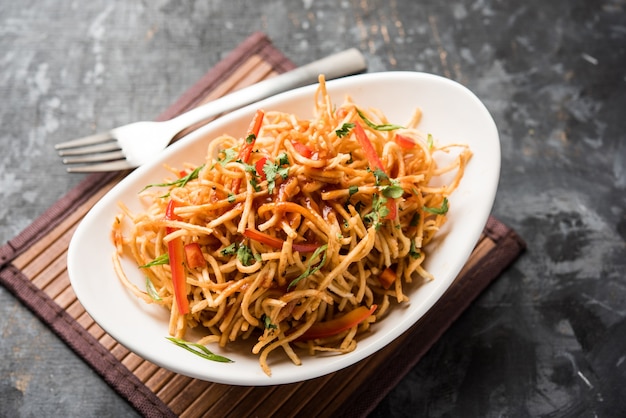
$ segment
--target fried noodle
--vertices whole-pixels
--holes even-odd
[[[171,169],[173,180],[140,192],[146,204],[145,212],[133,213],[122,203],[111,232],[117,250],[113,262],[121,282],[140,299],[166,307],[170,313],[169,333],[182,339],[189,328],[203,329],[206,335],[198,344],[216,343],[223,347],[234,341],[250,339],[264,372],[271,375],[268,355],[280,347],[295,364],[301,364],[301,354],[331,351],[345,353],[355,349],[358,336],[366,332],[372,323],[382,318],[394,304],[408,301],[407,286],[434,279],[422,266],[427,256],[424,249],[447,219],[448,197],[458,185],[472,152],[463,144],[439,146],[435,140],[417,129],[421,118],[419,108],[405,126],[391,125],[380,110],[359,108],[348,96],[340,107],[334,107],[321,75],[314,99],[315,117],[310,120],[273,110],[263,114],[259,134],[241,138],[224,135],[209,141],[205,165]],[[185,260],[183,296],[190,312],[181,315],[167,246],[175,240],[197,245],[203,257],[199,264]],[[147,289],[143,289],[127,278],[121,262],[125,256],[133,260],[147,277]],[[435,153],[455,154],[445,166],[438,166]],[[432,181],[446,173],[451,180],[442,185]],[[175,216],[165,216],[171,201]]]

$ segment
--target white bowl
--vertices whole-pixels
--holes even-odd
[[[423,109],[423,117],[420,129],[435,136],[440,143],[466,143],[474,153],[460,185],[450,198],[449,217],[437,240],[429,247],[426,267],[436,279],[409,291],[410,302],[393,308],[389,316],[371,327],[371,331],[361,338],[355,351],[347,354],[302,356],[302,366],[296,366],[279,350],[270,356],[271,378],[264,374],[249,345],[237,345],[223,350],[216,346],[208,347],[213,351],[231,358],[235,363],[218,363],[205,360],[174,345],[165,338],[168,334],[168,313],[161,307],[148,305],[128,292],[115,276],[111,260],[114,248],[110,239],[110,227],[118,208],[117,203],[122,200],[133,210],[141,209],[137,193],[144,185],[160,181],[169,174],[162,168],[163,162],[178,167],[185,162],[201,164],[206,154],[208,140],[222,133],[243,136],[255,109],[284,110],[305,118],[313,117],[314,85],[284,93],[231,113],[199,129],[171,146],[154,161],[135,170],[101,199],[85,217],[74,234],[68,251],[68,270],[75,293],[86,310],[102,328],[120,343],[136,354],[162,367],[194,378],[221,383],[240,385],[270,385],[290,383],[318,377],[347,367],[378,351],[399,336],[423,316],[449,287],[470,255],[488,218],[496,193],[500,167],[500,148],[497,128],[487,109],[475,95],[456,82],[434,75],[412,72],[386,72],[358,75],[328,82],[327,87],[334,103],[340,105],[349,94],[361,108],[374,107],[381,109],[392,123],[406,123],[417,106]],[[125,266],[130,279],[139,284],[144,280],[139,270],[129,262]]]

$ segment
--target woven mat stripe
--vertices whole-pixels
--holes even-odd
[[[71,214],[87,200],[92,195],[87,191],[92,190],[99,190],[114,177],[117,173],[107,173],[107,176],[90,176],[81,183],[84,183],[83,188],[78,186],[70,191],[62,198],[49,208],[30,225],[19,234],[0,248],[0,267],[2,267],[11,261],[25,250],[29,248],[45,237],[60,223],[70,214]]]
[[[138,411],[148,416],[172,416],[171,411],[157,398],[136,378],[128,373],[126,369],[113,358],[110,353],[88,334],[86,330],[82,327],[61,308],[36,287],[14,266],[10,265],[0,271],[0,282],[15,295],[20,299],[30,301],[28,306],[38,317],[43,318],[49,327],[70,347],[82,358],[97,371],[110,386],[130,395],[127,399]]]
[[[31,225],[15,238],[9,241],[2,249],[8,249],[5,253],[11,252],[11,259],[7,261],[22,270],[32,261],[45,252],[60,252],[68,247],[64,245],[54,246],[50,245],[61,240],[61,236],[80,221],[88,210],[105,192],[104,185],[100,185],[96,194],[90,193],[89,188],[83,189],[78,186],[55,204],[56,210],[49,209]],[[45,227],[45,233],[41,234],[33,232],[35,224],[41,224],[40,229]],[[81,196],[78,203],[68,202],[72,199],[79,199],[75,196]],[[91,187],[91,183],[87,183],[87,187]]]

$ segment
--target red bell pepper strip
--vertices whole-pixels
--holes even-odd
[[[314,152],[311,148],[306,145],[294,140],[291,141],[291,142],[297,152],[304,157],[309,159],[313,156]]]
[[[266,179],[266,175],[264,170],[263,169],[264,166],[268,159],[267,157],[262,157],[255,163],[255,167],[258,175],[261,179],[261,180],[265,180]]]
[[[384,166],[371,142],[360,123],[356,122],[354,128],[353,128],[358,142],[364,150],[366,157],[373,168],[378,169],[386,173]],[[388,197],[386,205],[389,211],[385,218],[389,220],[395,220],[397,215],[397,207],[395,199]]]
[[[396,199],[394,198],[387,198],[386,207],[387,207],[389,211],[385,218],[386,219],[391,220],[395,220],[397,215],[397,208]]]
[[[263,243],[272,248],[280,250],[284,244],[284,241],[280,239],[256,230],[250,229],[246,229],[243,234],[246,237],[255,241]],[[303,253],[313,252],[318,249],[320,245],[312,244],[292,243],[293,250]]]
[[[400,134],[396,134],[395,137],[395,142],[403,148],[407,149],[411,149],[415,147],[416,143],[410,138],[406,136]]]
[[[256,113],[250,125],[243,145],[238,155],[238,159],[247,164],[250,159],[250,155],[253,149],[257,137],[261,128],[264,116],[264,111],[259,109]],[[231,188],[234,194],[238,193],[241,182],[241,178],[233,179],[232,187]]]
[[[395,271],[389,267],[388,267],[379,275],[378,279],[381,284],[385,289],[389,289],[393,283],[394,283],[397,278],[397,275]]]
[[[180,314],[184,315],[189,313],[189,305],[186,293],[186,276],[184,262],[185,254],[182,239],[178,237],[168,241],[168,254],[172,277],[172,282],[174,293],[176,303]],[[181,220],[174,212],[176,205],[176,201],[170,200],[167,206],[165,216],[165,220]],[[165,231],[169,234],[177,230],[177,228],[167,227]]]
[[[297,340],[301,341],[329,337],[338,334],[343,331],[347,330],[361,323],[374,313],[377,308],[377,305],[373,305],[369,308],[361,306],[353,310],[338,318],[323,322],[315,323],[301,336]]]
[[[195,268],[202,267],[206,266],[206,261],[204,257],[200,245],[195,242],[193,243],[189,243],[184,246],[185,256],[189,268]]]
[[[358,142],[363,149],[368,160],[371,166],[376,169],[379,169],[384,172],[385,170],[384,166],[377,153],[372,143],[366,134],[363,128],[360,123],[356,122],[354,128],[353,128]]]

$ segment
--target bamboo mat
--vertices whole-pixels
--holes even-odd
[[[230,386],[192,379],[161,368],[130,352],[101,329],[85,311],[72,290],[66,268],[67,249],[74,230],[87,211],[126,173],[92,174],[62,198],[24,231],[0,248],[0,282],[26,305],[142,415],[150,417],[171,416],[191,417],[212,416],[218,417],[271,416],[366,416],[419,360],[466,308],[525,248],[525,244],[514,231],[491,216],[471,257],[451,288],[420,322],[383,350],[344,370],[312,380],[288,385],[257,387]],[[157,119],[164,120],[209,100],[293,68],[293,64],[278,51],[264,34],[256,33],[246,40],[193,86]],[[324,396],[315,396],[323,389]]]

